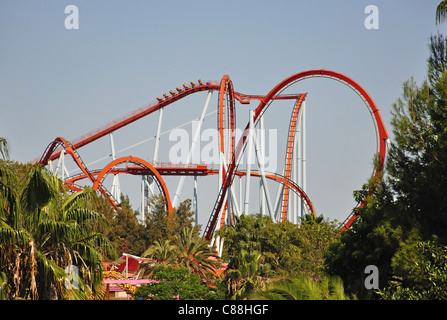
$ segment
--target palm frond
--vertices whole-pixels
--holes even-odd
[[[24,248],[31,238],[30,234],[25,230],[23,229],[17,230],[12,228],[3,221],[0,220],[0,247],[3,245],[14,245],[20,248]]]
[[[8,143],[6,139],[7,138],[4,138],[0,137],[0,152],[1,156],[5,159],[9,159],[9,150]]]
[[[54,180],[49,177],[49,175],[44,172],[45,169],[36,164],[31,170],[29,174],[29,180],[27,184],[22,193],[20,202],[21,202],[23,208],[30,213],[42,208],[48,204],[52,198],[55,198],[57,194],[57,187]]]
[[[447,20],[447,1],[444,0],[439,3],[436,9],[436,24],[438,24],[442,23]]]
[[[80,202],[82,202],[91,198],[94,192],[92,188],[86,188],[80,191],[76,192],[75,192],[69,196],[67,200],[63,203],[61,210],[64,211],[69,211],[73,209],[74,208],[79,207]]]
[[[71,208],[69,211],[65,212],[65,218],[67,221],[71,220],[75,221],[79,224],[85,223],[86,222],[90,222],[98,226],[106,226],[108,225],[108,221],[104,216],[104,215],[93,210],[85,208]]]

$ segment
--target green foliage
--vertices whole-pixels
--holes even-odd
[[[97,297],[101,291],[102,275],[102,255],[113,252],[113,248],[105,237],[97,231],[107,222],[103,216],[87,208],[86,204],[93,192],[89,189],[69,195],[62,186],[62,183],[39,166],[23,166],[21,176],[25,177],[24,181],[18,182],[6,163],[0,166],[0,249],[0,284],[1,296],[8,299],[81,299]],[[64,282],[66,277],[64,267],[75,264],[79,271],[79,290],[72,290],[66,287]],[[14,171],[20,171],[20,164],[11,164]]]
[[[337,229],[336,223],[330,223],[323,220],[322,216],[316,218],[309,216],[304,219],[301,225],[285,222],[274,223],[269,217],[258,214],[259,215],[242,215],[235,219],[235,226],[225,226],[216,233],[223,238],[226,246],[225,257],[229,259],[229,263],[226,276],[223,280],[222,286],[225,290],[228,298],[237,299],[243,299],[251,292],[258,287],[263,287],[268,280],[273,277],[294,277],[301,274],[312,276],[320,276],[323,272],[323,256],[330,244],[337,241],[336,235]]]
[[[143,253],[142,257],[148,257],[155,260],[163,266],[175,265],[177,256],[178,248],[176,245],[171,244],[171,240],[167,240],[161,241],[157,240]]]
[[[152,278],[160,282],[147,285],[143,285],[136,290],[134,297],[136,299],[167,300],[173,300],[177,299],[182,300],[195,300],[212,299],[217,298],[215,291],[206,285],[196,273],[191,273],[188,269],[169,267],[155,267],[152,274]]]
[[[270,265],[264,262],[264,257],[256,250],[249,252],[242,250],[239,254],[232,259],[230,263],[231,268],[228,268],[227,272],[222,282],[221,288],[226,287],[226,294],[228,298],[235,300],[243,299],[254,290],[259,287],[263,287],[271,270],[270,269]]]
[[[101,230],[110,240],[113,244],[118,254],[127,253],[140,256],[148,246],[148,237],[144,227],[138,220],[138,211],[133,211],[128,196],[121,195],[120,209],[117,211],[114,210],[107,199],[101,195],[96,195],[89,204],[92,209],[103,214],[107,218],[108,222],[107,227]],[[110,259],[113,257],[107,257]]]
[[[180,203],[178,207],[174,208],[174,213],[169,220],[167,209],[166,211],[166,201],[162,195],[155,196],[150,200],[149,211],[145,218],[145,228],[148,239],[148,243],[151,244],[158,240],[169,240],[174,241],[176,236],[180,234],[184,228],[193,228],[194,222],[194,213],[192,209],[191,199],[188,199]],[[194,230],[198,235],[200,230],[197,226]]]
[[[345,294],[342,280],[338,277],[329,277],[325,276],[319,279],[306,276],[300,276],[290,279],[283,279],[270,282],[265,289],[258,290],[250,295],[250,299],[263,300],[349,300],[349,297]]]
[[[396,300],[447,300],[447,246],[440,245],[435,241],[408,241],[399,251],[393,259],[393,264],[396,274],[386,287],[377,292],[383,299]]]
[[[443,0],[438,5],[436,9],[436,16],[435,18],[436,24],[440,24],[446,21],[447,19],[447,1]]]
[[[185,269],[191,272],[198,274],[202,277],[208,279],[215,278],[215,274],[216,270],[219,266],[218,257],[215,251],[209,246],[209,242],[199,236],[195,227],[191,228],[184,228],[180,234],[176,236],[172,245],[170,240],[156,241],[144,252],[143,256],[154,259],[159,266],[173,266]],[[151,273],[150,267],[143,265],[144,273]]]
[[[0,137],[0,154],[4,160],[9,158],[9,150],[8,143],[6,139],[7,138]]]
[[[357,218],[350,229],[339,234],[339,241],[331,244],[325,256],[325,262],[326,270],[329,274],[340,276],[345,284],[345,288],[349,294],[355,294],[363,299],[372,297],[373,293],[364,287],[365,274],[364,271],[366,266],[371,265],[377,266],[380,271],[379,285],[383,285],[391,276],[391,260],[402,239],[402,232],[401,227],[396,224],[394,217],[395,211],[390,190],[383,180],[379,180],[374,192],[368,196],[365,205],[357,210]],[[357,194],[362,200],[364,195],[370,192],[372,184],[376,184],[375,179],[371,179],[368,184],[365,184],[362,191]]]
[[[91,208],[104,214],[109,222],[109,226],[102,230],[114,245],[119,255],[123,253],[129,253],[134,255],[141,256],[149,247],[157,242],[163,243],[166,239],[174,243],[176,235],[180,234],[183,228],[192,228],[194,221],[193,217],[195,213],[191,211],[191,200],[182,201],[169,221],[168,214],[165,205],[165,200],[161,195],[153,197],[150,202],[150,212],[146,215],[144,224],[138,220],[139,212],[132,209],[128,196],[121,195],[120,209],[115,212],[108,202],[108,200],[101,196],[97,196],[90,204]],[[199,229],[195,227],[195,233],[198,234]]]
[[[287,276],[291,276],[304,273],[312,276],[317,276],[322,271],[323,256],[330,244],[337,241],[336,235],[338,227],[336,222],[332,222],[324,221],[322,217],[314,218],[306,217],[301,225],[297,225],[290,222],[284,222],[274,223],[269,217],[258,214],[259,215],[242,215],[236,219],[235,226],[225,226],[217,233],[225,239],[226,249],[225,256],[231,260],[239,255],[243,250],[249,252],[257,251],[261,254],[263,258],[262,262],[271,265],[271,271],[269,276],[275,275]]]
[[[177,264],[181,267],[201,275],[206,278],[214,277],[215,270],[218,265],[217,261],[218,257],[216,253],[209,245],[208,241],[198,235],[197,228],[184,228],[180,234],[175,237],[175,243],[178,249],[177,260]]]

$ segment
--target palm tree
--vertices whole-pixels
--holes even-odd
[[[217,255],[209,245],[208,241],[198,235],[196,227],[191,228],[184,228],[180,234],[175,236],[176,244],[178,248],[178,265],[203,276],[208,277],[210,274],[215,275],[216,266],[218,265]]]
[[[27,181],[23,190],[13,190],[11,181],[15,178],[5,169],[0,169],[0,252],[0,295],[10,299],[20,298],[31,299],[83,299],[96,297],[102,294],[102,264],[101,253],[108,251],[113,253],[113,249],[107,239],[97,231],[106,221],[103,215],[86,208],[86,202],[93,191],[89,189],[69,195],[64,189],[61,181],[51,175],[43,168],[37,165],[30,170]],[[77,287],[67,286],[65,267],[77,266]]]
[[[7,140],[4,138],[0,137],[0,153],[3,159],[8,159],[9,157],[9,150]]]
[[[256,250],[250,252],[245,250],[241,250],[238,256],[233,258],[229,265],[233,266],[227,270],[227,273],[223,282],[227,282],[227,291],[230,298],[235,300],[242,299],[253,290],[257,287],[263,287],[267,278],[266,278],[270,273],[270,265],[262,262],[264,258],[260,252]]]
[[[323,214],[316,217],[314,214],[310,213],[307,214],[306,213],[302,219],[301,217],[302,222],[305,223],[314,223],[319,224],[323,222],[324,220]]]
[[[291,280],[280,280],[270,283],[265,290],[258,290],[249,297],[252,299],[283,300],[347,300],[350,298],[345,294],[342,280],[338,277],[323,277],[320,279],[302,276]]]
[[[447,19],[447,1],[445,0],[439,3],[436,9],[436,24],[439,24],[445,22]]]
[[[171,265],[175,265],[176,260],[177,256],[176,255],[178,251],[178,246],[171,244],[170,240],[166,240],[162,241],[157,239],[142,255],[142,257],[148,257],[157,260],[161,266],[165,267]]]

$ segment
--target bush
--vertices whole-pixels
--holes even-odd
[[[155,267],[152,273],[152,277],[160,282],[147,285],[143,285],[137,289],[134,295],[134,299],[141,300],[147,299],[150,300],[199,300],[214,300],[219,298],[214,289],[210,288],[197,274],[191,272],[186,269],[170,267]]]

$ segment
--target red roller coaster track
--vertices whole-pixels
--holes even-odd
[[[246,104],[253,100],[258,100],[259,104],[254,113],[254,125],[257,125],[261,117],[273,101],[288,99],[296,100],[290,121],[288,135],[284,176],[273,173],[267,173],[264,177],[285,184],[282,201],[281,220],[285,220],[289,187],[303,200],[308,212],[316,214],[312,203],[306,194],[295,182],[290,179],[291,161],[295,128],[300,107],[307,94],[284,94],[283,91],[295,83],[309,78],[320,77],[336,80],[348,86],[361,97],[371,114],[375,126],[378,149],[379,164],[374,170],[373,174],[378,175],[383,169],[386,150],[386,142],[389,138],[378,109],[370,95],[356,82],[343,74],[329,70],[320,69],[301,72],[293,75],[280,82],[266,96],[242,94],[234,91],[232,82],[229,76],[225,75],[220,82],[216,81],[203,81],[199,80],[197,84],[193,82],[176,88],[176,92],[173,91],[125,116],[113,121],[70,142],[60,137],[51,142],[38,162],[43,166],[60,157],[62,152],[70,155],[83,173],[68,178],[65,183],[68,188],[75,190],[79,188],[74,184],[79,180],[88,178],[95,189],[107,196],[116,209],[116,201],[103,185],[103,181],[106,175],[110,173],[114,174],[123,173],[138,175],[151,175],[166,199],[166,208],[170,215],[173,210],[168,190],[163,180],[162,175],[206,175],[219,174],[219,170],[211,169],[203,165],[176,165],[172,164],[158,165],[151,164],[142,159],[134,157],[125,157],[114,160],[102,169],[90,171],[84,163],[78,153],[78,149],[157,111],[193,93],[208,91],[219,91],[218,112],[219,150],[226,158],[227,166],[223,165],[221,171],[222,184],[204,234],[205,238],[210,239],[214,231],[220,212],[226,210],[226,195],[233,182],[234,177],[246,175],[244,171],[238,169],[239,163],[247,144],[247,134],[249,130],[249,124],[247,124],[244,134],[235,147],[234,134],[236,122],[236,100],[242,104]],[[343,230],[349,229],[356,216],[354,210],[343,223]],[[261,176],[260,172],[251,172],[250,176]],[[225,132],[229,132],[229,138],[225,136]],[[125,163],[125,168],[118,168]],[[362,201],[358,206],[364,205]]]
[[[267,109],[276,95],[280,94],[284,90],[291,85],[302,80],[314,77],[322,77],[337,80],[354,90],[363,100],[369,109],[373,119],[378,137],[378,146],[379,166],[374,170],[376,175],[383,170],[384,161],[386,153],[386,142],[389,138],[388,134],[378,109],[375,103],[365,89],[352,79],[338,72],[321,69],[316,70],[309,70],[295,74],[283,80],[277,85],[261,100],[259,106],[255,109],[254,119],[255,125],[259,121],[260,117]],[[205,230],[205,238],[210,239],[214,231],[219,213],[221,210],[228,190],[233,180],[236,173],[239,160],[247,144],[247,134],[240,139],[234,154],[232,160],[229,164],[227,173]],[[343,224],[343,229],[349,229],[356,217],[354,210]],[[249,130],[248,124],[245,130]]]

